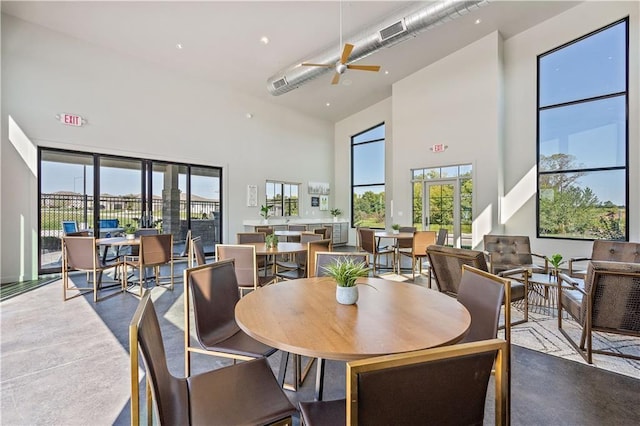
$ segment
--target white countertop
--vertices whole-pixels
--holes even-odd
[[[334,222],[333,217],[319,218],[293,218],[289,219],[280,217],[276,218],[271,217],[268,221],[268,225],[277,225],[300,224],[321,224],[342,223],[346,223],[350,222],[346,219],[339,218],[337,222]],[[257,226],[264,225],[263,219],[249,219],[243,221],[243,225],[250,226]]]

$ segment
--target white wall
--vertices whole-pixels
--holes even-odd
[[[225,216],[224,231],[225,241],[235,241],[235,233],[243,230],[242,220],[259,218],[258,207],[246,207],[246,188],[248,184],[258,184],[260,200],[264,197],[264,180],[273,179],[303,183],[301,202],[307,205],[306,186],[307,181],[329,182],[333,188],[333,125],[241,94],[226,87],[193,79],[131,57],[126,57],[2,14],[2,125],[6,130],[10,117],[24,134],[22,138],[2,131],[1,159],[2,211],[1,224],[2,256],[0,276],[3,282],[35,278],[37,271],[37,171],[36,146],[42,146],[223,167]],[[78,128],[64,126],[55,120],[55,115],[62,112],[79,114],[88,119],[88,125]],[[248,111],[254,115],[250,121],[245,116]]]
[[[393,130],[387,132],[387,209],[391,208],[388,200],[394,199],[394,222],[407,223],[411,213],[410,168],[467,163],[472,163],[474,168],[474,246],[480,249],[482,236],[488,232],[530,235],[534,252],[545,254],[562,253],[565,258],[590,254],[592,242],[587,242],[536,238],[536,169],[536,59],[538,55],[629,15],[630,19],[630,60],[629,147],[630,159],[629,215],[630,241],[640,241],[640,138],[639,134],[640,46],[639,2],[586,2],[507,40],[502,40],[498,33],[490,34],[395,84],[391,101],[391,110],[375,106],[337,123],[335,144],[336,182],[348,182],[350,161],[349,136],[383,121],[393,124]],[[428,148],[435,143],[444,143],[450,147],[444,154],[433,154]],[[349,187],[344,184],[339,200],[349,204]],[[397,214],[403,212],[404,222]]]
[[[638,2],[586,2],[505,41],[504,46],[505,101],[505,148],[504,152],[505,170],[504,184],[505,188],[505,198],[501,219],[504,223],[506,233],[531,236],[534,251],[544,254],[561,253],[566,257],[591,254],[591,242],[535,238],[536,232],[536,78],[536,56],[630,15],[629,58],[630,62],[629,89],[629,148],[630,158],[629,217],[630,241],[640,241],[640,186],[639,97],[640,71],[639,66],[640,42],[639,29],[640,23]]]

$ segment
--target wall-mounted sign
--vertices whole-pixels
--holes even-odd
[[[84,118],[78,115],[63,113],[57,114],[56,118],[63,124],[71,126],[80,127],[87,122]]]
[[[435,144],[430,147],[430,150],[435,153],[440,153],[445,151],[448,147],[447,145],[441,144]]]

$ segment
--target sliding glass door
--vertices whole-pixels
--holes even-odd
[[[79,231],[88,230],[97,236],[103,237],[120,235],[126,225],[148,228],[152,227],[174,235],[174,253],[178,255],[186,252],[186,235],[190,229],[195,237],[201,235],[206,253],[213,253],[215,244],[221,242],[221,169],[217,168],[97,154],[64,151],[40,148],[39,196],[40,200],[40,220],[39,273],[59,272],[61,265],[61,237],[72,228],[64,230],[63,222]]]

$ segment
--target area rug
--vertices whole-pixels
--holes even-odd
[[[535,307],[529,312],[529,321],[512,327],[512,344],[520,346],[587,365],[582,357],[569,343],[558,329],[558,319],[544,312],[535,312]],[[640,338],[597,332],[593,334],[593,348],[640,356]],[[594,354],[592,366],[640,379],[640,361],[599,354]],[[562,319],[563,328],[575,341],[579,343],[582,329],[573,319]],[[514,317],[520,317],[522,312],[514,308]]]

